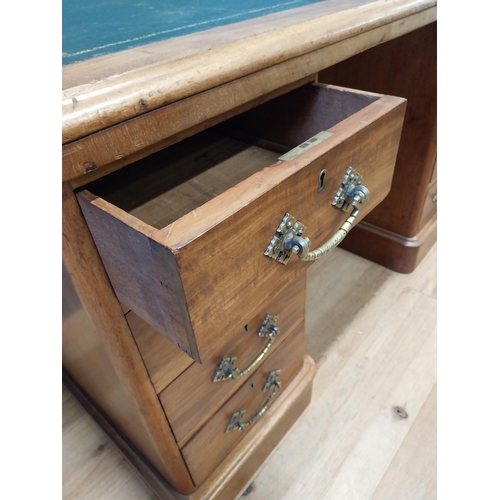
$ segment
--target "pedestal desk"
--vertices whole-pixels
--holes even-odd
[[[304,352],[307,267],[338,244],[397,271],[410,272],[435,239],[436,1],[425,0],[329,0],[69,64],[63,68],[63,356],[65,382],[161,499],[232,499],[241,493],[262,463],[308,405],[315,371],[314,361]]]

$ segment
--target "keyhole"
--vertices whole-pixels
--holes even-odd
[[[325,169],[321,171],[319,175],[318,188],[318,192],[322,191],[323,190],[325,186],[326,171]]]
[[[245,332],[248,332],[248,325],[247,323],[244,327]]]

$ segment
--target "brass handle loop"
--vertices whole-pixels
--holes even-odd
[[[354,207],[350,215],[334,235],[322,245],[316,249],[305,253],[300,252],[298,255],[299,259],[305,261],[313,261],[322,257],[331,250],[339,245],[343,240],[352,227],[360,211],[358,208]]]
[[[260,328],[258,334],[259,337],[268,337],[269,339],[264,348],[254,360],[244,369],[233,368],[237,360],[237,356],[223,356],[216,370],[212,380],[213,382],[217,382],[232,379],[239,379],[245,376],[254,370],[261,362],[271,347],[279,331],[279,327],[276,326],[278,316],[268,314]]]
[[[360,205],[369,199],[370,193],[368,189],[361,184],[362,178],[350,165],[332,202],[333,206],[347,212],[352,207],[351,213],[335,234],[319,247],[314,250],[309,250],[310,241],[308,237],[303,237],[306,227],[291,214],[286,213],[276,231],[277,235],[273,236],[264,254],[282,264],[286,264],[294,253],[303,261],[313,261],[322,257],[331,250],[339,245],[350,231],[360,212]]]
[[[245,409],[233,413],[227,426],[225,432],[236,430],[239,431],[245,430],[258,420],[262,418],[271,405],[273,399],[274,399],[281,384],[277,379],[281,371],[282,370],[277,370],[270,372],[262,390],[266,391],[273,386],[273,390],[263,406],[255,415],[246,422],[242,422],[241,420],[246,412]]]

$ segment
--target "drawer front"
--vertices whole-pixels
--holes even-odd
[[[226,430],[234,413],[245,409],[244,414],[241,418],[241,423],[245,425],[263,409],[275,387],[271,387],[264,391],[263,388],[270,373],[276,370],[280,370],[277,380],[281,383],[270,403],[269,407],[257,424],[266,426],[266,419],[272,411],[272,404],[302,367],[304,355],[304,324],[302,323],[284,340],[282,344],[254,375],[250,377],[238,391],[205,425],[181,450],[191,475],[196,485],[200,485],[222,461],[228,453],[245,434],[246,429],[242,430]]]
[[[170,425],[181,448],[201,426],[243,385],[265,360],[269,358],[275,350],[281,349],[281,344],[285,339],[305,318],[306,290],[306,273],[303,273],[299,278],[273,300],[256,316],[247,323],[239,325],[238,331],[233,339],[220,350],[205,364],[194,363],[159,395]],[[235,367],[242,372],[256,360],[270,341],[270,337],[259,337],[258,333],[268,314],[277,316],[275,324],[280,329],[266,353],[255,369],[242,376],[214,382],[214,376],[224,356],[237,356]]]
[[[346,220],[348,214],[331,204],[350,165],[363,177],[363,183],[370,191],[370,199],[363,204],[357,222],[383,200],[389,191],[398,147],[406,101],[398,98],[337,89],[329,86],[307,86],[242,115],[229,127],[232,134],[241,127],[241,134],[256,134],[261,131],[261,142],[254,141],[251,147],[238,156],[237,147],[230,155],[237,160],[233,165],[220,149],[210,158],[210,151],[186,157],[171,169],[182,172],[189,168],[196,170],[205,161],[222,165],[214,184],[210,184],[211,167],[188,182],[178,178],[179,187],[170,191],[166,199],[149,203],[139,219],[126,206],[152,175],[149,166],[136,165],[136,172],[144,172],[137,185],[127,186],[127,199],[120,207],[104,187],[90,186],[78,194],[82,209],[118,298],[197,361],[204,363],[231,338],[231,325],[244,323],[246,315],[255,316],[278,294],[292,283],[308,264],[294,256],[284,266],[264,254],[285,214],[289,213],[307,227],[303,236],[309,238],[312,250],[327,241]],[[289,150],[321,131],[328,131],[327,138],[298,156],[285,159],[259,169],[260,162],[269,160],[269,148]],[[173,206],[180,216],[165,227],[152,225],[147,216],[156,210],[159,203],[162,207]],[[188,204],[188,213],[178,210],[200,192],[200,207]],[[116,185],[126,184],[126,172],[119,171]],[[258,170],[241,181],[239,176],[246,168]],[[236,185],[227,188],[229,174],[235,178]],[[265,154],[259,153],[260,144],[265,146]],[[115,181],[108,175],[108,186]],[[144,189],[154,191],[150,185]]]

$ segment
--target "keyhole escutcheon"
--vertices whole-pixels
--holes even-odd
[[[326,173],[326,169],[324,169],[320,172],[318,180],[318,192],[320,192],[324,189],[325,185]]]

